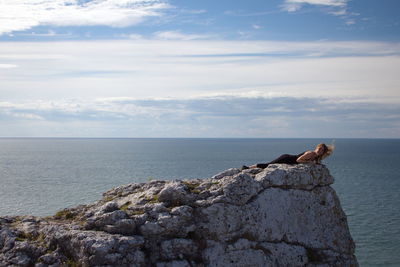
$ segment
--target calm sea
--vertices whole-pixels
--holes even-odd
[[[101,198],[101,193],[115,186],[135,182],[144,182],[154,179],[172,179],[205,178],[229,168],[250,164],[269,161],[284,153],[298,153],[312,148],[320,142],[332,143],[331,139],[159,139],[40,139],[20,138],[15,139],[1,138],[0,143],[0,215],[32,214],[37,215],[50,215],[63,208],[94,201]],[[357,246],[357,256],[361,266],[400,266],[400,139],[335,139],[336,149],[334,155],[324,161],[336,180],[334,185],[348,218],[350,230]]]

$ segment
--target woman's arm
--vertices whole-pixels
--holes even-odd
[[[299,163],[304,163],[311,162],[317,158],[317,154],[313,151],[308,151],[306,152],[302,155],[299,157],[298,157],[296,161]]]

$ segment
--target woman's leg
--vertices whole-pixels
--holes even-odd
[[[296,155],[284,154],[277,158],[267,163],[260,163],[255,165],[256,168],[264,168],[269,167],[267,166],[271,164],[280,163],[293,164],[296,159]]]
[[[258,163],[260,164],[256,164],[255,167],[256,168],[265,168],[270,164],[268,163]]]
[[[284,154],[282,155],[270,162],[267,164],[282,163],[289,163],[292,159],[293,155],[288,154]]]
[[[266,168],[268,165],[268,163],[262,164],[264,163],[258,163],[260,164],[256,164],[249,166],[243,165],[241,168],[241,170],[256,168]]]
[[[254,168],[264,168],[268,167],[269,164],[280,163],[292,164],[296,164],[297,156],[297,155],[284,154],[275,159],[270,162],[266,163],[261,163],[253,165],[249,166],[251,167],[244,166],[242,167],[242,171],[243,169]]]

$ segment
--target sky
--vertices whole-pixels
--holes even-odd
[[[400,138],[400,4],[399,0],[249,0],[245,1],[141,0],[0,0],[0,137],[211,137],[256,138]]]

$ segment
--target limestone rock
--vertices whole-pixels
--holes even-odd
[[[332,184],[334,181],[327,168],[322,165],[316,165],[312,168],[310,168],[306,165],[297,165],[277,164],[273,164],[268,166],[265,170],[261,172],[256,175],[255,180],[259,181],[263,186],[264,188],[271,187],[275,187],[297,189],[304,189],[309,190],[317,186],[323,186]]]
[[[294,165],[274,164],[265,169],[251,169],[241,170],[233,168],[206,179],[163,181],[156,181],[119,186],[104,193],[102,199],[95,203],[62,210],[54,216],[43,218],[30,216],[0,217],[0,266],[34,266],[38,267],[53,266],[155,266],[159,267],[214,266],[359,266],[354,255],[355,247],[348,228],[347,220],[335,191],[330,186],[334,181],[325,165],[305,164]]]

